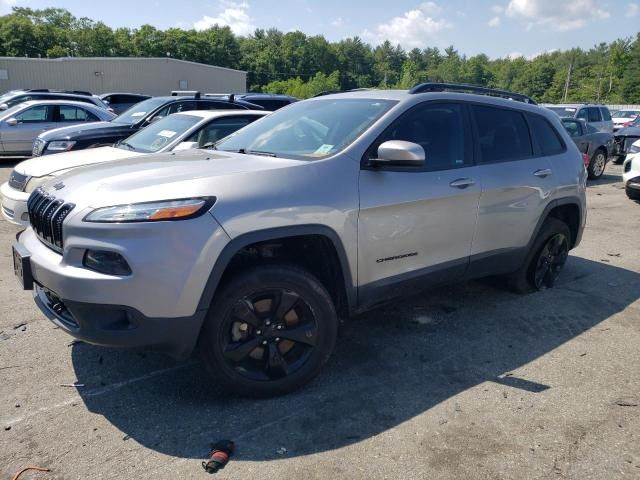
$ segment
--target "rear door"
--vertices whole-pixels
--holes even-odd
[[[26,155],[30,156],[32,150],[33,142],[38,135],[57,126],[54,120],[56,106],[52,105],[38,105],[27,108],[14,116],[18,123],[16,126],[8,126],[4,120],[1,125],[0,138],[2,142],[4,152],[16,155]]]
[[[586,136],[586,132],[583,131],[583,125],[580,121],[569,119],[563,119],[562,122],[563,126],[567,131],[581,153],[588,153],[589,147],[589,140]]]
[[[517,110],[485,105],[473,105],[472,109],[477,137],[477,149],[482,191],[479,203],[477,231],[472,245],[470,273],[475,276],[501,273],[515,270],[514,264],[525,251],[528,243],[552,192],[553,184],[553,174],[548,157],[535,149],[529,130],[529,124],[523,112]]]
[[[476,223],[480,188],[478,167],[474,166],[470,123],[465,105],[452,102],[426,102],[414,107],[399,118],[371,145],[364,157],[359,180],[360,208],[358,223],[358,278],[360,303],[369,304],[395,295],[413,287],[450,281],[462,276],[466,270]],[[404,140],[422,145],[427,158],[424,167],[368,167],[367,160],[376,156],[379,145],[388,140]]]
[[[614,125],[610,112],[607,107],[599,107],[602,118],[602,119],[603,126],[602,131],[604,131],[612,134]]]
[[[609,131],[607,123],[603,121],[602,113],[598,107],[588,107],[587,109],[588,119],[588,123],[598,130],[603,131],[608,131],[612,132],[612,127]]]

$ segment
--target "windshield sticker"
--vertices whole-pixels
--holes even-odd
[[[321,155],[325,155],[329,153],[332,149],[334,146],[335,145],[323,144],[314,152],[314,154]]]
[[[139,117],[144,115],[148,112],[140,111],[142,112],[136,112],[130,115],[133,117]]]
[[[176,133],[175,131],[167,130],[163,130],[156,134],[159,136],[161,136],[167,138],[172,138]]]

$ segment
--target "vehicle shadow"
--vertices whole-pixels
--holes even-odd
[[[71,353],[78,381],[88,387],[78,390],[89,410],[103,416],[126,435],[146,447],[165,454],[186,458],[203,458],[210,443],[227,438],[236,441],[238,448],[236,458],[244,460],[269,460],[280,458],[278,448],[286,447],[286,456],[298,456],[337,449],[384,432],[483,382],[495,382],[541,395],[555,386],[537,383],[535,378],[521,378],[516,374],[504,376],[598,325],[640,298],[640,274],[602,263],[571,257],[558,285],[553,289],[523,297],[509,293],[490,282],[472,282],[424,293],[350,320],[343,328],[334,356],[316,381],[299,392],[266,401],[235,398],[210,381],[202,365],[197,360],[178,364],[160,355],[129,352],[76,343]],[[615,292],[603,292],[602,283],[616,286]]]
[[[599,179],[588,180],[587,187],[595,186],[600,185],[604,185],[622,182],[621,172],[620,174],[610,173],[604,173]]]

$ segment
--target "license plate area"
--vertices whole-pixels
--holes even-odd
[[[14,273],[24,290],[33,290],[33,278],[31,268],[30,256],[20,244],[16,244],[12,245]]]

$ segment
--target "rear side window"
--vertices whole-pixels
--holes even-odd
[[[96,116],[84,109],[72,106],[61,105],[59,108],[59,121],[66,122],[98,121],[99,120]]]
[[[481,158],[481,163],[501,162],[528,158],[533,155],[531,140],[528,127],[523,114],[517,111],[483,106],[473,105],[472,109],[478,129]]]
[[[551,124],[546,119],[541,116],[532,114],[527,114],[528,121],[532,135],[543,156],[552,155],[556,155],[564,152],[565,146],[558,134]]]
[[[583,119],[587,121],[589,121],[588,109],[584,108],[580,110],[576,116],[576,118]]]
[[[588,121],[591,122],[598,122],[602,121],[602,118],[600,113],[600,109],[595,107],[591,107],[587,109],[588,111]]]
[[[604,121],[610,121],[612,120],[611,115],[608,109],[609,108],[603,107],[600,108]]]

